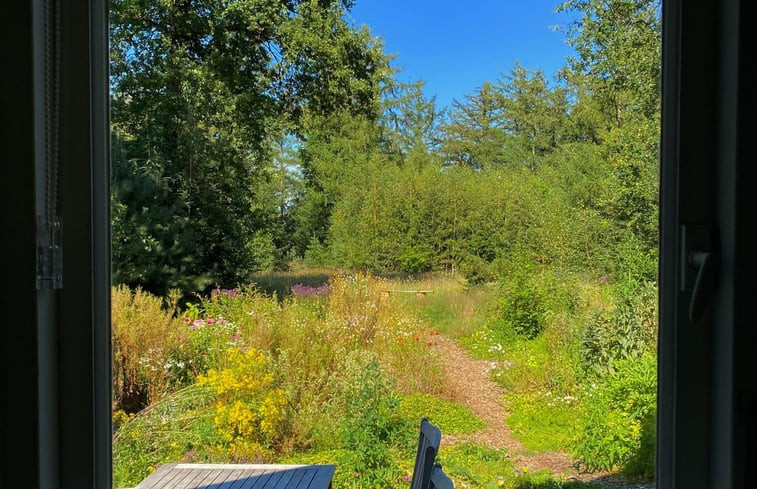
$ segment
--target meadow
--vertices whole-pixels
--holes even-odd
[[[473,286],[458,277],[438,274],[406,279],[342,273],[327,268],[255,275],[253,285],[231,289],[217,289],[187,305],[176,293],[164,299],[124,287],[113,288],[114,394],[114,487],[132,487],[163,462],[336,463],[335,488],[409,487],[419,420],[423,415],[442,428],[444,442],[438,459],[461,488],[593,487],[566,474],[537,469],[521,462],[535,453],[567,453],[582,473],[612,471],[647,480],[653,475],[655,377],[654,346],[654,290],[638,295],[634,303],[624,303],[616,285],[601,279],[534,274],[526,283],[520,278]],[[488,429],[456,396],[454,383],[442,373],[446,355],[440,338],[451,339],[464,346],[470,356],[492,362],[491,378],[503,388],[506,422],[523,453],[515,453],[472,440],[467,436]],[[423,298],[386,290],[434,290]],[[638,332],[635,336],[612,336],[625,328]]]

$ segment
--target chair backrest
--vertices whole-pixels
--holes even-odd
[[[447,474],[443,472],[441,465],[436,464],[433,469],[431,477],[430,486],[431,489],[454,489],[454,485],[452,481]]]
[[[435,459],[438,452],[441,440],[441,432],[438,427],[431,424],[427,418],[422,418],[420,426],[420,431],[418,447],[411,485],[411,489],[428,489],[430,485],[431,477]]]

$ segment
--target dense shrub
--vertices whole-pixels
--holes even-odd
[[[634,287],[618,287],[617,297],[613,309],[599,311],[594,313],[584,332],[582,340],[582,355],[583,367],[587,374],[598,376],[607,375],[615,371],[617,362],[627,358],[636,358],[656,350],[657,326],[657,288],[655,283],[648,282]]]
[[[381,367],[375,356],[354,352],[346,362],[337,403],[344,414],[339,429],[343,448],[347,450],[347,456],[343,459],[337,479],[344,485],[351,479],[361,487],[390,487],[401,475],[390,447],[405,439],[411,431],[410,426],[398,413],[399,398],[393,393],[392,383]]]
[[[656,390],[656,359],[654,355],[646,355],[639,359],[629,359],[618,361],[614,372],[588,387],[584,398],[587,414],[582,433],[574,451],[584,470],[609,470],[620,467],[629,474],[650,477],[654,474],[655,460]]]

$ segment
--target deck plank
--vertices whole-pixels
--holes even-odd
[[[312,470],[306,469],[303,477],[301,481],[300,482],[299,488],[309,488],[311,483],[315,476],[317,472],[317,470]]]
[[[331,483],[335,470],[335,466],[331,465],[325,465],[323,466],[319,466],[316,472],[315,476],[311,482],[307,487],[309,489],[326,489],[331,487]]]
[[[257,473],[256,469],[252,469],[246,468],[242,472],[232,484],[229,489],[242,489],[244,485],[248,483],[249,480],[254,477]]]
[[[329,489],[335,469],[334,465],[286,465],[264,464],[167,464],[160,467],[138,485],[136,489]]]
[[[232,489],[232,486],[240,479],[242,475],[245,471],[242,469],[234,469],[226,474],[226,477],[224,481],[217,489]]]
[[[274,477],[275,470],[270,468],[264,468],[256,471],[255,475],[245,482],[245,484],[239,489],[258,489],[263,487],[267,482],[269,480]]]
[[[192,470],[180,469],[175,468],[175,470],[177,475],[170,481],[165,484],[155,486],[155,489],[176,489],[185,488],[187,482],[193,478],[193,474]]]
[[[172,478],[175,474],[172,469],[174,468],[176,464],[166,464],[161,466],[140,483],[137,487],[137,489],[152,489],[155,485],[168,478]]]
[[[293,469],[293,476],[287,484],[286,489],[295,489],[299,486],[300,482],[303,478],[306,471],[307,470],[299,468],[297,469]]]

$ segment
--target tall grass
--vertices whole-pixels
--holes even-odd
[[[141,292],[118,288],[113,290],[114,342],[117,354],[125,358],[116,368],[117,376],[164,395],[169,388],[192,384],[198,374],[226,369],[231,374],[240,367],[228,363],[226,352],[254,350],[263,354],[271,370],[273,386],[284,393],[287,423],[273,445],[262,442],[259,453],[283,456],[310,451],[341,450],[348,439],[341,436],[340,427],[357,413],[343,393],[361,389],[354,372],[363,370],[355,361],[367,367],[376,362],[374,381],[380,384],[386,380],[392,392],[434,394],[443,391],[440,358],[434,351],[435,333],[398,297],[385,297],[383,293],[389,286],[383,279],[362,275],[334,275],[325,288],[294,287],[280,301],[276,294],[268,294],[255,287],[213,291],[199,306],[193,306],[177,318],[172,318],[172,311],[161,309],[161,300]],[[165,448],[171,436],[158,436],[148,452],[156,455],[130,457],[129,453],[146,443],[139,430],[153,431],[161,425],[145,414],[122,420],[115,442],[116,462],[128,465],[122,484],[133,484],[146,475],[148,468],[171,458],[183,460],[179,453],[186,445],[174,440],[175,449]],[[216,436],[216,445],[204,450],[202,458],[221,461],[239,456],[239,451]],[[208,430],[208,405],[193,406],[198,417],[195,428],[203,432]],[[191,413],[184,413],[176,419],[188,420],[177,433],[192,429]],[[405,426],[405,420],[399,415],[389,426]],[[160,358],[153,370],[144,360]],[[154,402],[161,397],[156,394],[147,397]],[[151,407],[149,412],[158,413],[159,409]],[[168,405],[183,405],[178,400]],[[211,440],[204,435],[196,439]],[[299,278],[291,282],[303,284]]]
[[[451,338],[467,337],[487,323],[490,319],[494,305],[491,285],[470,285],[461,276],[429,274],[418,278],[397,279],[387,280],[387,286],[393,290],[426,290],[431,292],[421,298],[415,295],[398,292],[397,297],[412,311],[431,327]]]
[[[170,372],[170,360],[174,351],[184,332],[179,321],[173,317],[173,312],[164,309],[162,300],[139,289],[132,291],[121,285],[112,290],[113,377],[114,409],[135,412],[158,399],[176,386]]]

